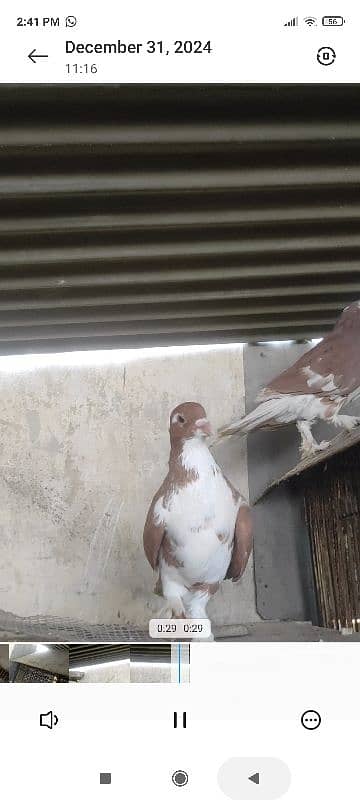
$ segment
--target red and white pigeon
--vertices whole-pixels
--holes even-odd
[[[185,402],[175,408],[170,417],[170,437],[171,447],[168,474],[153,499],[147,515],[144,532],[144,547],[147,558],[153,569],[158,571],[158,579],[155,591],[166,599],[166,615],[175,618],[207,618],[206,607],[210,597],[215,594],[221,581],[227,578],[237,581],[244,572],[252,547],[252,524],[248,505],[240,494],[225,477],[209,451],[206,439],[211,434],[210,425],[203,407],[196,402]]]
[[[328,447],[329,441],[316,442],[311,431],[312,425],[320,419],[349,431],[360,423],[360,417],[347,415],[339,413],[344,405],[360,397],[360,301],[356,301],[345,308],[333,329],[318,344],[296,361],[293,365],[271,381],[257,396],[258,406],[252,411],[239,420],[223,427],[218,432],[218,438],[235,435],[243,435],[258,429],[273,429],[295,422],[302,439],[300,450],[302,459]]]

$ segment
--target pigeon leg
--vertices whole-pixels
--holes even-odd
[[[331,420],[333,424],[340,427],[344,427],[347,431],[351,431],[356,426],[360,425],[360,417],[339,414],[334,416]]]
[[[206,611],[206,607],[209,600],[209,592],[190,592],[185,599],[186,617],[194,619],[209,619]],[[202,637],[193,637],[191,641],[214,641],[214,637],[212,633],[205,639]]]
[[[312,434],[311,429],[312,423],[305,421],[297,421],[297,427],[301,437],[300,451],[302,459],[309,457],[317,452],[325,449],[329,446],[330,442],[324,441],[317,443]]]
[[[170,575],[174,568],[163,563],[161,563],[160,570],[161,583],[163,596],[166,602],[165,606],[161,612],[163,618],[185,618],[186,616],[183,598],[186,593],[186,588]]]
[[[185,609],[187,618],[200,619],[208,619],[208,616],[206,612],[206,607],[209,600],[209,592],[199,591],[197,592],[190,592],[184,600]]]

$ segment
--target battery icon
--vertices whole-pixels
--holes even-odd
[[[323,26],[339,27],[344,25],[345,19],[341,16],[325,16],[322,18],[322,22]]]

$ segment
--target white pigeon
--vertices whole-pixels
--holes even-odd
[[[316,442],[311,431],[312,425],[318,420],[329,422],[348,431],[360,423],[360,417],[339,413],[344,405],[360,397],[360,301],[356,301],[345,308],[333,329],[313,348],[307,352],[290,367],[275,378],[262,390],[256,398],[259,404],[255,409],[239,420],[223,427],[218,432],[218,438],[235,435],[243,435],[258,429],[273,429],[295,422],[301,437],[300,451],[302,459],[328,447],[329,441]]]
[[[249,507],[238,491],[231,485],[210,453],[206,441],[211,432],[204,408],[196,402],[186,402],[176,407],[170,417],[170,434],[171,448],[168,474],[153,499],[147,517],[144,532],[144,549],[149,562],[153,569],[158,571],[158,579],[155,591],[166,599],[167,614],[175,618],[207,618],[206,607],[210,597],[216,592],[221,581],[227,578],[238,580],[244,572],[252,547],[252,526]]]

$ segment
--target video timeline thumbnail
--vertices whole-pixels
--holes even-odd
[[[71,682],[80,684],[109,683],[188,683],[190,679],[190,645],[182,643],[155,644],[112,644],[14,643],[9,645],[0,644],[0,683],[66,683]]]

